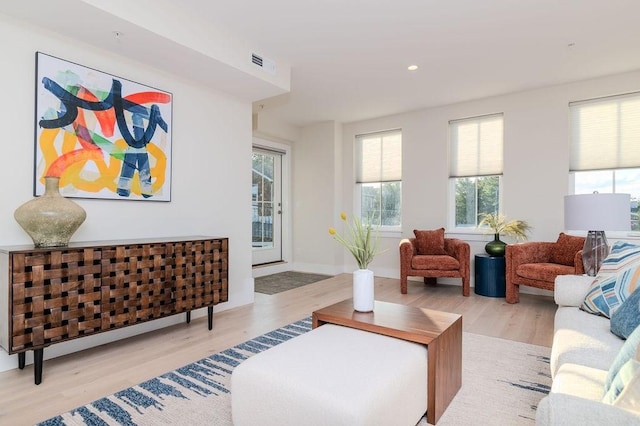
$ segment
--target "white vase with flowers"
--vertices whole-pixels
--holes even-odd
[[[340,214],[341,220],[345,222],[347,229],[348,239],[341,236],[333,227],[329,228],[329,233],[341,244],[351,252],[359,267],[353,274],[353,300],[354,310],[360,312],[369,312],[373,311],[375,298],[374,285],[374,272],[368,269],[369,264],[373,261],[374,257],[381,252],[378,248],[378,235],[377,228],[374,229],[371,216],[365,222],[354,216],[350,222],[347,216],[344,212]]]

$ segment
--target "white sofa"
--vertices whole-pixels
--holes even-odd
[[[604,393],[604,384],[610,367],[625,341],[610,332],[610,323],[608,318],[587,313],[579,309],[594,277],[566,275],[556,277],[554,298],[558,306],[555,318],[553,342],[550,363],[551,374],[553,382],[550,394],[541,400],[537,410],[536,425],[640,425],[640,414],[600,402]]]

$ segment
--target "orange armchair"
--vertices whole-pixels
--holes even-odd
[[[444,238],[444,229],[434,231],[414,231],[418,237],[418,232],[436,232],[441,233],[443,242],[443,250],[436,250],[433,255],[427,251],[419,250],[420,242],[417,238],[402,239],[399,245],[400,257],[400,287],[402,295],[407,293],[407,276],[423,276],[425,284],[430,283],[435,283],[437,277],[453,277],[462,279],[462,291],[464,296],[469,296],[470,280],[470,245],[460,239]]]
[[[585,274],[582,259],[582,248],[584,244],[585,238],[560,233],[558,240],[554,242],[531,242],[507,245],[505,254],[506,268],[506,301],[511,304],[519,302],[519,286],[523,285],[553,291],[556,275],[580,275]]]

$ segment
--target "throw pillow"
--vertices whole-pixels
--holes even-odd
[[[631,334],[618,353],[611,366],[605,381],[604,393],[606,394],[609,390],[615,378],[620,370],[628,361],[634,357],[640,344],[640,327],[637,327]]]
[[[415,230],[413,231],[416,238],[417,251],[419,255],[443,255],[447,254],[444,248],[444,235],[445,229],[441,228],[436,230]]]
[[[610,318],[611,312],[620,305],[633,291],[638,284],[628,281],[625,282],[624,278],[632,280],[634,275],[625,274],[625,271],[629,271],[640,265],[640,246],[635,245],[624,242],[618,241],[613,244],[608,256],[604,260],[595,280],[586,296],[581,309],[589,313],[603,315]],[[626,289],[619,286],[627,285]]]
[[[611,315],[610,328],[611,332],[624,339],[627,339],[634,329],[640,325],[640,288],[636,288],[636,289]]]
[[[631,358],[621,369],[615,378],[610,388],[603,397],[602,402],[618,406],[624,405],[628,410],[633,407],[633,411],[640,411],[640,381],[640,361]]]
[[[622,366],[612,380],[608,388],[605,385],[605,393],[602,402],[613,405],[636,412],[640,411],[640,345],[636,350],[635,356],[628,359]]]
[[[613,245],[608,256],[604,260],[598,272],[598,275],[607,275],[614,274],[624,269],[640,262],[640,246],[620,241],[616,241]]]
[[[574,263],[576,253],[582,249],[584,245],[585,239],[584,237],[571,236],[564,233],[560,233],[558,238],[551,251],[550,256],[550,262],[570,266],[575,266],[575,261]]]
[[[640,286],[640,263],[613,275],[598,275],[588,291],[580,308],[589,313],[600,315],[610,318],[612,313]]]

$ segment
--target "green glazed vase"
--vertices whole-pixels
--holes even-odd
[[[494,236],[494,240],[489,242],[485,246],[485,250],[490,256],[497,257],[503,257],[505,254],[506,243],[500,240],[500,236],[497,232]]]

